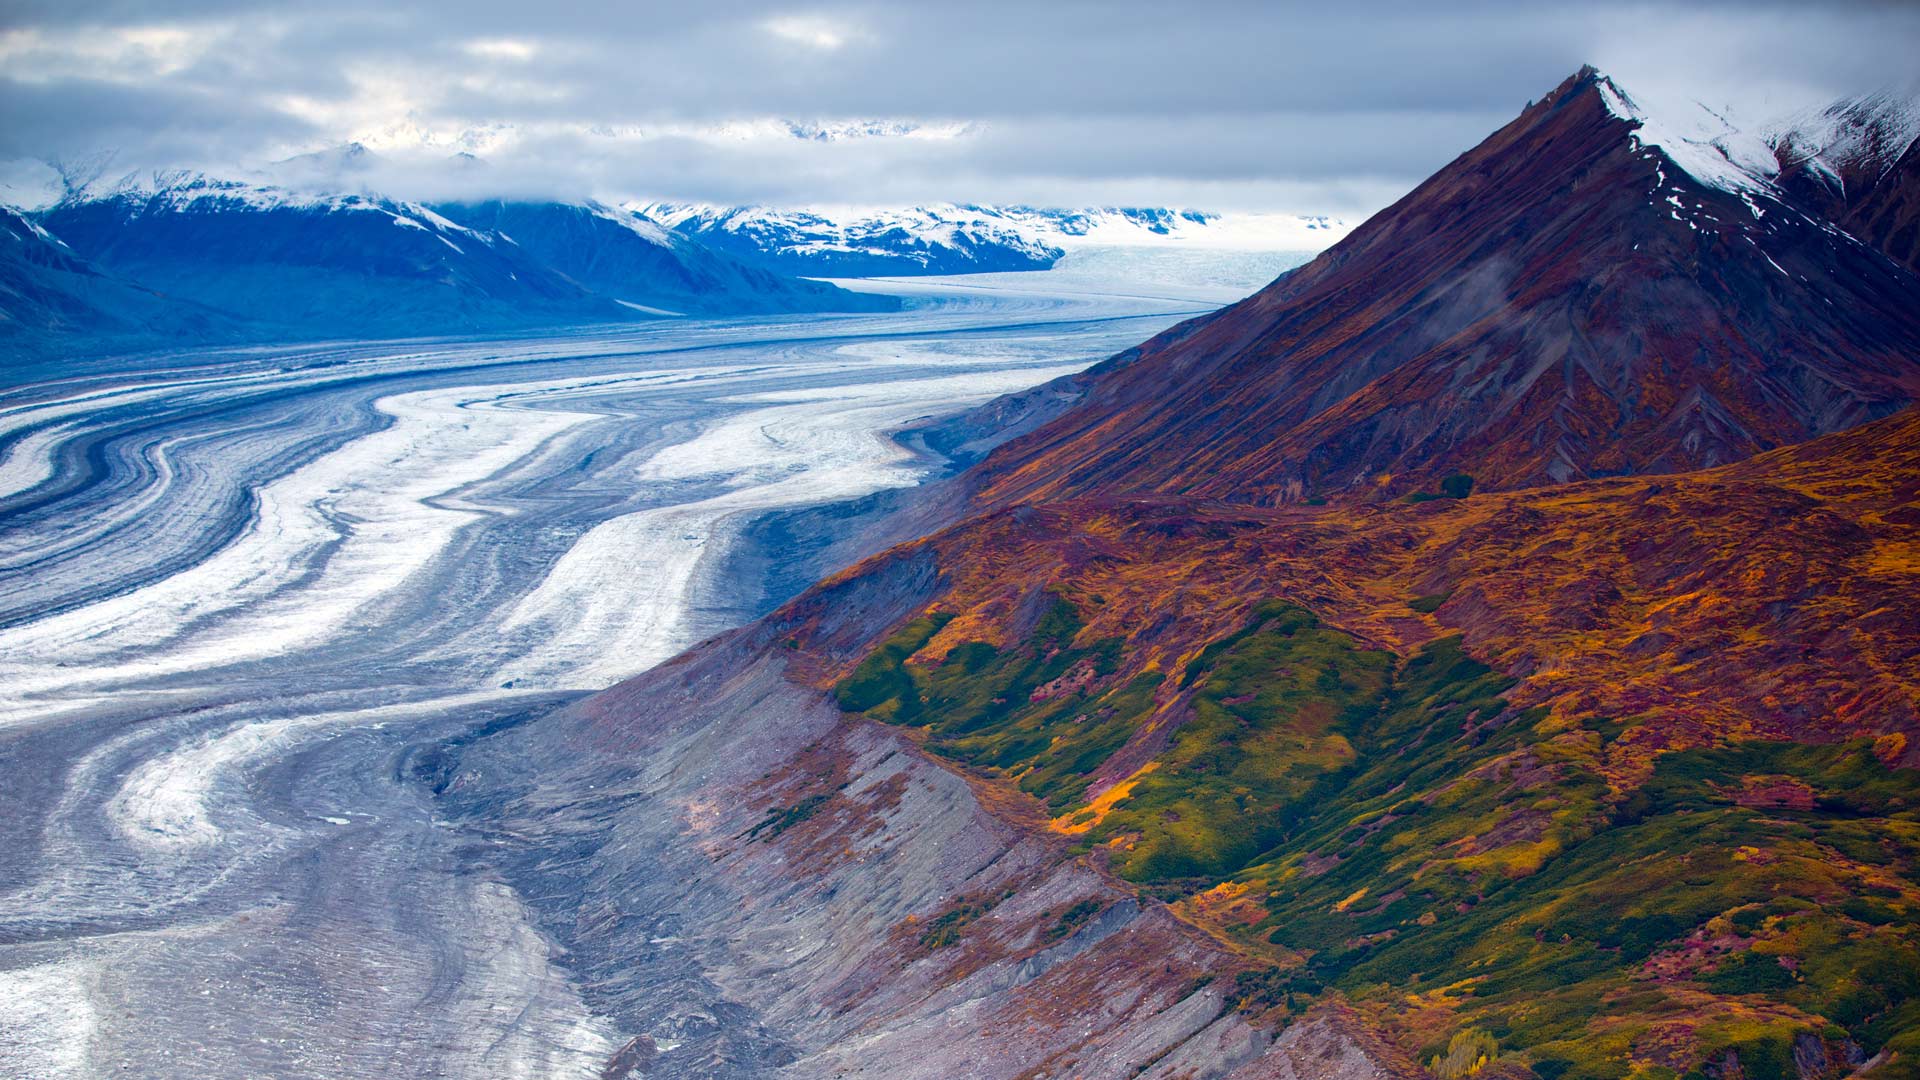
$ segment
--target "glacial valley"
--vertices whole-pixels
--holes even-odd
[[[918,282],[903,313],[668,322],[497,340],[460,339],[147,353],[23,379],[0,391],[0,905],[0,1076],[593,1076],[641,1031],[608,1015],[496,865],[511,839],[456,817],[436,794],[433,770],[479,736],[523,723],[636,673],[781,601],[753,526],[775,511],[846,502],[937,476],[941,461],[890,438],[893,431],[1075,370],[1265,281],[1270,264],[1239,284],[1156,291],[1137,282],[1047,291],[1041,274],[1017,290]]]

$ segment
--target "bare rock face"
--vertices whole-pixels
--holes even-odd
[[[715,642],[523,732],[508,733],[469,750],[442,788],[449,805],[497,830],[498,850],[475,854],[509,876],[558,942],[592,1010],[613,1019],[626,1037],[603,1076],[952,1078],[1101,1077],[1371,1078],[1399,1075],[1347,1017],[1326,1011],[1275,1034],[1235,1012],[1227,999],[1238,962],[1210,939],[1074,854],[1035,811],[928,759],[899,731],[842,715],[820,691],[792,680],[777,619]]]
[[[1293,1080],[1386,1080],[1411,1074],[1406,1069],[1387,1066],[1389,1052],[1365,1035],[1352,1019],[1333,1009],[1310,1014],[1274,1035],[1251,1026],[1238,1016],[1226,1015],[1140,1075],[1153,1080]]]

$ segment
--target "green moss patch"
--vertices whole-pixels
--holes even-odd
[[[881,644],[836,690],[841,707],[891,722],[924,727],[932,750],[956,761],[1017,776],[1021,787],[1061,810],[1081,798],[1094,772],[1151,715],[1159,675],[1143,675],[1114,686],[1121,640],[1109,639],[1076,648],[1074,644],[1082,625],[1072,604],[1055,599],[1026,643],[1005,652],[980,642],[960,643],[937,665],[906,664],[946,621],[940,617],[916,620]]]
[[[1789,1076],[1797,1038],[1897,1053],[1884,1076],[1920,1059],[1920,776],[1881,765],[1868,741],[1826,746],[1753,741],[1660,754],[1646,779],[1617,791],[1598,765],[1638,746],[1639,717],[1594,717],[1574,726],[1507,703],[1511,682],[1444,638],[1405,660],[1363,646],[1299,608],[1275,602],[1195,656],[1174,687],[1192,710],[1148,771],[1085,835],[1143,894],[1175,901],[1232,880],[1263,905],[1266,918],[1237,930],[1254,949],[1275,944],[1275,966],[1237,975],[1233,993],[1244,1009],[1301,1009],[1332,989],[1354,1001],[1401,1009],[1410,996],[1435,996],[1472,1036],[1426,1048],[1421,1059],[1468,1071],[1494,1056],[1561,1080],[1625,1077],[1634,1066],[1636,1039],[1680,1026],[1700,1071],[1737,1061],[1745,1077]],[[888,640],[837,689],[843,707],[924,728],[935,753],[1008,776],[1072,821],[1093,773],[1169,698],[1158,675],[1123,676],[1122,640],[1083,641],[1076,610],[1058,600],[1026,642],[1003,649],[963,643],[937,665],[906,664],[944,622],[919,619]]]

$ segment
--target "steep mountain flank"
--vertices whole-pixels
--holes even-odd
[[[608,1075],[945,1077],[963,1060],[970,1076],[1396,1076],[1465,1047],[1516,1076],[1621,1078],[1637,1067],[1751,1076],[1838,1076],[1869,1060],[1898,1077],[1920,1056],[1920,849],[1918,845],[1920,713],[1920,411],[1711,471],[1411,503],[1259,509],[1168,499],[1082,501],[1001,511],[875,556],[759,623],[542,722],[413,767],[502,843],[491,856],[539,909],[606,1013],[643,1032]]]
[[[1264,505],[1345,494],[1434,492],[1448,475],[1470,476],[1480,490],[1712,466],[1887,414],[1920,391],[1920,280],[1799,203],[1766,177],[1771,151],[1701,114],[1698,131],[1648,117],[1605,77],[1589,70],[1578,75],[1307,266],[1193,329],[1177,329],[1095,375],[1083,406],[1001,451],[981,473],[989,503],[1124,492],[1176,493]]]
[[[916,732],[930,752],[1019,788],[1044,806],[1054,831],[1254,964],[1235,975],[1234,1000],[1277,1024],[1342,998],[1423,1062],[1461,1036],[1543,1076],[1618,1077],[1641,1065],[1789,1076],[1796,1055],[1829,1061],[1828,1076],[1885,1051],[1908,1070],[1919,1053],[1920,848],[1908,842],[1920,804],[1920,492],[1920,414],[1910,410],[1877,424],[1712,471],[1387,506],[1261,510],[1170,500],[1068,502],[1002,511],[884,555],[848,580],[930,562],[944,588],[858,664],[828,672],[842,708]],[[831,591],[794,608],[825,617]]]
[[[549,719],[414,764],[471,821],[499,821],[498,868],[537,904],[604,1012],[647,1034],[608,1065],[607,1075],[1104,1077],[1815,1078],[1920,1076],[1920,408],[1911,408],[1920,342],[1913,275],[1784,193],[1765,145],[1678,131],[1587,70],[1315,263],[1240,305],[1178,328],[1091,371],[937,429],[963,455],[1023,427],[971,473],[978,513],[836,574],[767,618]]]
[[[44,344],[65,334],[148,333],[169,337],[205,335],[225,329],[229,322],[217,313],[190,303],[181,303],[104,272],[82,258],[24,214],[0,206],[0,356]]]
[[[582,978],[590,1007],[637,1035],[605,1066],[605,1077],[839,1077],[1007,1080],[1036,1076],[1368,1080],[1416,1076],[1415,1068],[1336,1001],[1282,1031],[1234,1007],[1234,974],[1248,962],[1071,851],[1025,798],[942,767],[899,728],[849,720],[793,669],[817,661],[813,648],[852,644],[933,583],[910,564],[821,595],[840,615],[808,622],[806,651],[786,644],[803,627],[777,618],[724,639],[550,720],[488,740],[451,762],[430,756],[413,764],[451,807],[500,841],[477,856],[517,883]]]

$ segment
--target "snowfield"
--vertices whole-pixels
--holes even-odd
[[[1210,251],[1317,251],[1339,240],[1351,227],[1344,221],[1330,217],[1269,213],[1214,213],[1189,209],[1114,207],[1079,209],[943,204],[908,207],[810,207],[805,209],[656,202],[627,203],[626,209],[735,255],[787,272],[848,276],[883,276],[1021,271],[1052,267],[1068,252],[1092,248],[1199,249]]]

